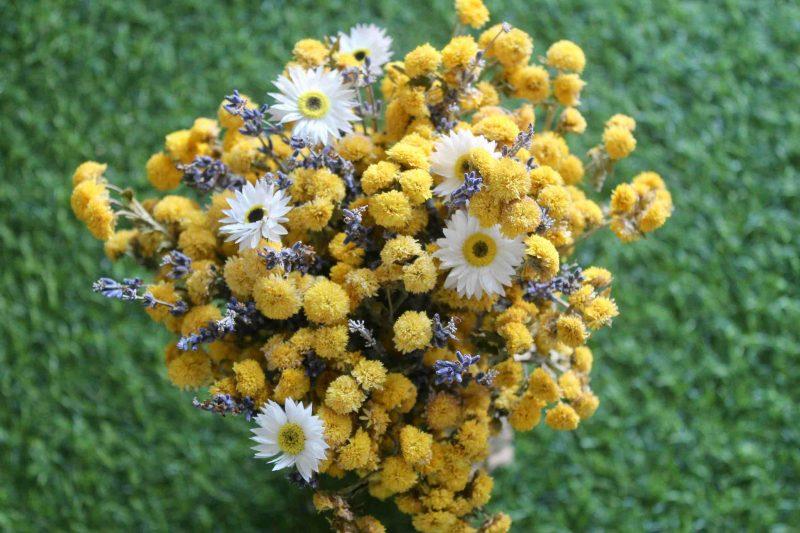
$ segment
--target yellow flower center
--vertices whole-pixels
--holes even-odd
[[[284,425],[280,430],[278,434],[278,446],[282,452],[292,455],[296,455],[302,452],[305,446],[305,435],[303,429],[299,424],[290,422]]]
[[[265,217],[267,213],[263,205],[253,205],[248,211],[245,217],[248,222],[251,223],[261,221]]]
[[[467,262],[471,265],[477,267],[485,266],[491,264],[497,253],[497,245],[494,239],[483,233],[475,233],[465,240],[462,249],[463,254]]]
[[[359,49],[353,52],[353,56],[357,61],[362,62],[365,58],[369,56],[370,54],[368,49]]]
[[[454,173],[455,177],[459,178],[463,178],[464,174],[471,171],[472,167],[470,163],[468,154],[464,154],[457,159],[454,168]]]
[[[325,116],[330,108],[330,100],[322,91],[307,91],[300,96],[298,100],[298,107],[301,114],[307,118],[317,119]]]

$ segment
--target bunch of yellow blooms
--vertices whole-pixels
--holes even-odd
[[[586,344],[593,332],[610,324],[619,311],[610,293],[612,274],[604,268],[567,263],[577,244],[606,225],[625,243],[663,226],[672,211],[671,197],[658,173],[645,172],[616,187],[605,205],[581,188],[586,182],[597,188],[636,147],[634,118],[617,114],[606,122],[601,142],[582,159],[570,151],[569,139],[588,128],[579,108],[586,56],[575,42],[557,41],[537,61],[531,36],[503,22],[474,37],[464,29],[484,27],[490,15],[481,0],[456,0],[457,35],[440,50],[426,43],[393,62],[390,37],[375,25],[360,25],[333,38],[299,40],[266,105],[235,92],[223,101],[215,118],[198,118],[190,128],[172,132],[145,165],[150,184],[167,195],[142,200],[105,179],[106,164],[83,162],[73,176],[72,208],[114,261],[126,256],[154,270],[154,281],[100,279],[93,288],[108,297],[140,302],[152,319],[180,338],[165,348],[167,375],[177,387],[209,391],[195,406],[219,414],[239,414],[255,422],[256,457],[274,457],[275,468],[296,468],[288,477],[314,491],[313,502],[337,531],[384,531],[377,519],[355,513],[352,500],[365,491],[377,499],[392,499],[418,531],[508,531],[509,516],[484,513],[494,483],[486,467],[493,441],[505,426],[524,433],[543,423],[553,430],[569,431],[594,414],[600,401],[589,386],[594,356]]]

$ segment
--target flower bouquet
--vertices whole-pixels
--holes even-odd
[[[299,40],[264,104],[234,90],[221,104],[216,119],[204,118],[166,136],[164,147],[145,163],[151,186],[171,193],[144,199],[106,177],[106,165],[87,161],[74,172],[71,206],[113,260],[127,258],[153,270],[153,280],[100,278],[93,289],[107,297],[140,303],[147,314],[176,336],[164,350],[167,377],[179,388],[199,389],[196,408],[220,415],[238,415],[252,424],[255,454],[313,493],[313,504],[338,531],[384,531],[377,518],[359,513],[358,498],[391,499],[419,531],[507,531],[510,517],[484,511],[494,484],[487,467],[491,439],[505,427],[528,433],[543,421],[552,430],[569,431],[594,414],[600,401],[589,385],[593,356],[586,344],[593,332],[610,324],[619,311],[611,295],[612,274],[603,268],[568,261],[574,250],[585,238],[606,226],[626,243],[660,227],[673,211],[670,195],[658,174],[646,171],[614,189],[607,204],[593,200],[617,162],[635,150],[635,120],[618,114],[606,121],[601,141],[582,158],[570,152],[569,137],[584,133],[587,125],[579,109],[585,56],[576,44],[562,39],[534,60],[531,36],[504,22],[473,37],[468,30],[484,27],[490,15],[480,0],[456,0],[456,35],[441,50],[424,43],[394,62],[390,36],[374,25],[359,25],[332,38]]]

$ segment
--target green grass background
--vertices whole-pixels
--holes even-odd
[[[574,433],[556,434],[543,428],[519,438],[517,464],[498,476],[492,508],[511,513],[519,530],[788,530],[800,528],[800,427],[797,423],[800,396],[799,299],[800,187],[800,3],[785,1],[620,0],[605,2],[581,0],[489,1],[495,20],[508,20],[530,32],[540,55],[555,40],[566,37],[582,44],[587,54],[585,105],[592,140],[599,138],[602,121],[616,111],[632,114],[639,120],[637,152],[618,169],[617,180],[648,168],[660,170],[672,189],[677,209],[668,226],[641,243],[623,247],[606,233],[580,255],[614,271],[621,318],[592,341],[596,356],[594,387],[603,400],[598,414]],[[90,283],[100,275],[130,272],[130,264],[112,267],[69,211],[70,173],[85,158],[109,162],[113,179],[144,186],[143,164],[169,131],[185,127],[197,116],[213,114],[222,96],[233,88],[263,96],[297,38],[328,34],[364,20],[387,25],[400,55],[422,39],[442,46],[451,29],[451,4],[448,0],[243,2],[109,0],[0,2],[0,252],[0,530],[274,530],[292,527],[320,530],[325,524],[308,513],[305,496],[251,458],[244,423],[194,411],[190,398],[167,384],[160,351],[165,339],[141,312],[91,294]]]

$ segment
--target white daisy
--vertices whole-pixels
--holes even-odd
[[[382,66],[390,60],[392,55],[391,47],[393,39],[386,34],[386,30],[373,24],[359,24],[350,29],[348,34],[340,33],[340,51],[352,54],[357,61],[362,62],[369,56],[370,62],[370,72],[378,76],[382,71]]]
[[[349,133],[353,131],[351,122],[358,121],[359,117],[355,114],[354,109],[357,104],[355,91],[345,85],[338,71],[326,71],[321,67],[314,69],[307,69],[293,67],[288,70],[288,77],[281,75],[275,83],[280,93],[269,93],[278,102],[269,109],[273,119],[283,123],[294,123],[292,134],[312,143],[328,144],[331,140],[339,138],[342,132]]]
[[[272,400],[263,406],[255,420],[259,427],[250,430],[256,435],[251,439],[258,443],[254,448],[256,458],[266,458],[275,457],[269,462],[274,463],[273,471],[295,466],[305,481],[310,481],[313,472],[318,471],[320,461],[325,459],[328,446],[324,439],[324,426],[319,417],[312,414],[312,406],[305,407],[301,401],[296,403],[291,399],[285,399],[285,410]]]
[[[516,269],[523,262],[524,246],[521,238],[512,239],[502,236],[498,225],[483,229],[476,218],[472,217],[463,210],[458,210],[448,221],[444,230],[444,237],[435,241],[439,248],[434,254],[441,262],[441,268],[450,270],[444,284],[445,288],[455,288],[460,296],[481,298],[484,294],[504,294],[503,286],[509,286]]]
[[[456,132],[452,131],[446,136],[441,138],[434,144],[434,148],[430,158],[432,172],[445,178],[434,190],[434,194],[444,197],[448,196],[464,183],[464,173],[471,170],[468,158],[469,151],[474,148],[483,148],[495,157],[500,157],[496,150],[496,143],[481,136],[477,136],[468,130],[461,130]]]
[[[288,231],[280,224],[289,220],[285,216],[292,208],[288,205],[291,199],[281,190],[275,190],[274,184],[269,184],[263,179],[254,184],[246,183],[241,190],[235,192],[235,197],[228,199],[228,203],[231,208],[222,212],[228,216],[220,220],[221,224],[220,232],[228,235],[227,241],[234,241],[239,244],[240,251],[250,248],[256,248],[262,237],[274,242],[280,242],[281,235],[285,235]]]

